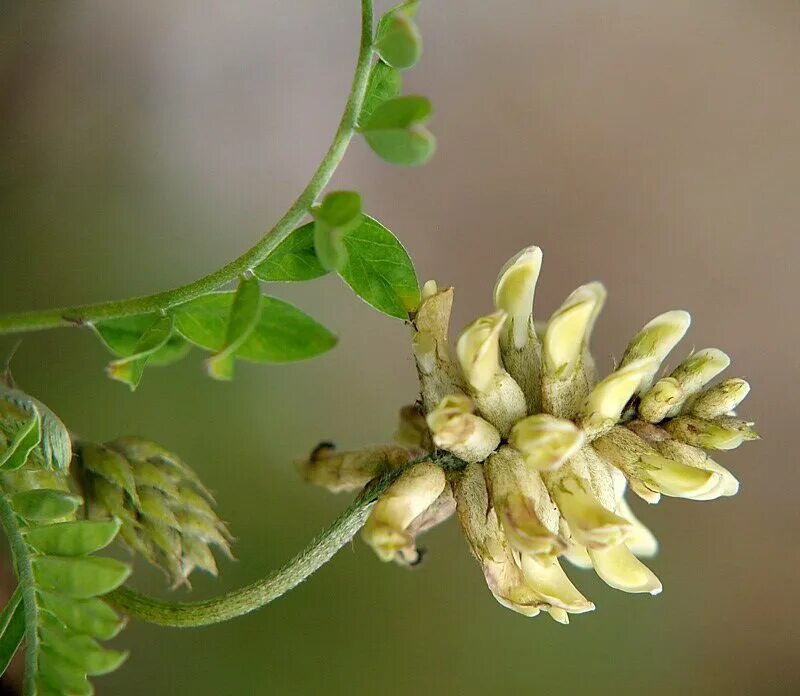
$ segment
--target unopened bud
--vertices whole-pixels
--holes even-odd
[[[506,263],[499,274],[494,291],[495,306],[509,316],[509,323],[505,335],[516,350],[523,350],[529,339],[529,331],[532,327],[532,318],[535,290],[542,264],[542,253],[540,248],[532,246],[521,251]]]
[[[471,399],[462,395],[451,395],[444,398],[427,416],[427,422],[432,434],[434,443],[439,447],[448,451],[466,462],[481,462],[496,449],[502,439],[496,428],[484,419],[474,414]]]
[[[752,431],[745,432],[735,426],[734,421],[722,422],[702,419],[692,416],[680,416],[665,423],[664,427],[675,439],[697,447],[701,447],[705,449],[726,450],[734,449],[740,445]],[[735,419],[735,423],[745,423]],[[747,428],[746,424],[742,427]]]
[[[484,392],[492,386],[494,377],[500,368],[499,355],[499,335],[508,316],[503,312],[497,312],[488,316],[480,318],[468,326],[462,333],[457,341],[456,350],[463,374],[471,388],[478,392]]]
[[[587,483],[571,476],[563,479],[553,489],[554,498],[574,540],[588,548],[602,548],[615,545],[622,542],[631,529],[631,523],[602,506],[592,494],[587,491]]]
[[[546,414],[538,414],[519,421],[512,429],[509,438],[509,443],[522,454],[527,465],[536,471],[551,471],[557,469],[583,445],[584,439],[583,433],[571,421]]]
[[[403,447],[390,445],[371,447],[356,451],[338,452],[330,443],[322,443],[311,453],[310,458],[296,462],[300,473],[307,482],[326,488],[333,492],[351,491],[362,488],[371,480],[382,474],[405,464],[410,458],[409,450]]]
[[[367,544],[371,546],[381,560],[389,562],[397,557],[416,557],[415,540],[407,531],[412,522],[437,500],[446,485],[445,475],[441,468],[431,463],[421,463],[413,465],[403,472],[377,501],[362,531],[362,537]]]
[[[683,389],[674,377],[666,377],[659,380],[643,396],[638,407],[638,415],[645,421],[651,423],[660,423],[667,415],[683,398]]]
[[[596,385],[588,396],[582,410],[581,425],[587,438],[592,438],[600,435],[618,422],[626,405],[636,392],[641,381],[652,372],[653,361],[648,359],[634,361],[615,371]]]
[[[690,408],[692,414],[700,418],[713,419],[731,412],[745,399],[750,390],[750,385],[742,378],[733,378],[724,381],[715,386],[700,393]]]
[[[668,413],[667,417],[674,417],[682,411],[684,406],[691,397],[701,391],[703,387],[730,365],[730,358],[723,352],[714,348],[709,348],[698,351],[685,360],[672,372],[671,377],[675,379],[680,386],[682,391],[681,396]]]

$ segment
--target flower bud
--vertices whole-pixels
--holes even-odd
[[[558,536],[559,526],[559,513],[540,475],[526,466],[521,454],[511,447],[504,446],[489,456],[484,467],[491,500],[501,526],[512,546],[521,552],[533,555],[554,556],[564,548],[564,544]]]
[[[428,281],[423,287],[422,300],[413,320],[415,330],[412,345],[420,381],[422,399],[425,410],[429,412],[447,394],[459,392],[463,389],[463,384],[456,365],[451,360],[448,348],[448,330],[453,298],[453,288],[439,290],[434,281]]]
[[[647,391],[665,358],[683,337],[689,328],[691,321],[691,317],[686,311],[674,310],[663,313],[649,322],[636,334],[627,347],[620,366],[624,366],[634,361],[645,359],[652,359],[651,371],[644,376],[639,388],[640,393]]]
[[[746,397],[750,390],[750,385],[744,379],[734,378],[724,381],[713,387],[702,392],[691,406],[691,414],[704,419],[712,419],[732,412]]]
[[[651,570],[641,563],[624,543],[602,549],[589,549],[589,555],[596,572],[611,587],[630,593],[648,593],[652,595],[659,594],[662,590],[661,583]]]
[[[676,497],[696,499],[704,495],[719,482],[719,476],[713,472],[700,469],[677,462],[660,455],[639,436],[627,428],[616,426],[607,434],[595,441],[593,445],[605,460],[622,471],[629,480],[634,491],[649,502],[657,502],[657,497],[651,497],[645,491]]]
[[[443,398],[439,405],[428,414],[427,422],[436,446],[449,451],[466,462],[481,462],[496,449],[502,439],[496,428],[484,419],[474,414],[471,400],[463,395],[451,395]]]
[[[704,386],[730,365],[730,358],[723,352],[713,347],[698,351],[685,360],[672,372],[671,377],[675,379],[682,391],[681,396],[668,412],[666,416],[671,417],[678,415],[689,398],[701,391]]]
[[[433,504],[444,490],[446,483],[445,474],[441,468],[431,463],[419,463],[411,466],[402,473],[376,502],[362,531],[362,539],[372,547],[381,560],[388,562],[400,556],[401,560],[417,557],[414,537],[407,532],[411,524]]]
[[[470,387],[477,392],[484,392],[492,386],[494,377],[500,368],[499,357],[499,336],[507,317],[506,313],[501,311],[478,319],[467,327],[461,334],[457,342],[456,350],[462,371]]]
[[[551,606],[570,613],[583,613],[594,609],[595,605],[579,592],[564,572],[557,558],[553,556],[534,557],[523,554],[521,558],[522,571],[527,584],[531,586],[540,597]]]
[[[650,358],[631,362],[625,366],[620,368],[597,384],[587,397],[580,418],[581,426],[587,438],[593,439],[609,429],[620,420],[624,408],[637,390],[642,379],[646,378],[652,372],[653,362]]]
[[[455,513],[456,505],[450,484],[446,484],[444,489],[436,500],[410,523],[406,531],[416,544],[416,539],[422,534],[450,518]],[[417,565],[422,559],[423,550],[414,548],[403,548],[395,559],[399,563],[410,566]]]
[[[706,420],[691,416],[680,416],[664,423],[664,428],[676,439],[693,446],[716,450],[728,450],[737,448],[745,439],[745,435],[738,429],[734,427],[727,427],[715,421]]]
[[[509,438],[509,443],[524,456],[526,464],[535,471],[552,471],[559,467],[583,445],[584,440],[583,433],[570,421],[545,414],[539,414],[522,419],[512,428]]]
[[[526,616],[536,616],[547,604],[528,584],[500,527],[495,511],[491,508],[482,466],[474,462],[467,467],[456,480],[455,493],[459,521],[472,553],[481,566],[489,589],[500,604]]]
[[[601,505],[592,494],[587,491],[587,483],[574,476],[569,476],[558,481],[557,485],[548,486],[553,494],[556,503],[575,541],[589,548],[601,548],[621,543],[632,528],[629,522]]]
[[[368,482],[386,472],[402,466],[410,459],[411,453],[404,447],[387,445],[371,447],[356,451],[339,452],[329,443],[322,443],[313,450],[308,459],[297,462],[298,469],[307,482],[323,487],[333,492],[351,491],[363,488]]]
[[[657,381],[653,387],[643,395],[638,407],[638,415],[645,421],[651,423],[657,423],[662,422],[672,408],[678,404],[683,397],[683,391],[677,380],[672,377],[666,377]]]
[[[521,251],[506,263],[499,274],[494,291],[495,306],[509,316],[509,321],[500,343],[520,351],[527,345],[532,324],[532,319],[535,290],[542,264],[542,252],[537,246],[531,246]]]
[[[547,374],[560,380],[566,380],[572,377],[584,348],[587,344],[595,320],[604,302],[606,293],[604,287],[599,283],[590,283],[576,289],[550,318],[543,338],[543,352]]]

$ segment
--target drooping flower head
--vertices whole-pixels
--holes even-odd
[[[651,504],[665,496],[704,501],[736,494],[739,483],[733,475],[710,457],[708,451],[730,449],[757,437],[750,422],[739,419],[734,411],[750,390],[746,381],[736,378],[710,384],[731,362],[723,352],[713,348],[695,351],[669,371],[665,361],[690,327],[689,313],[671,310],[652,319],[630,340],[615,371],[600,380],[589,347],[591,332],[607,295],[601,283],[590,283],[575,290],[538,331],[534,322],[534,296],[543,254],[536,246],[518,253],[503,267],[494,289],[495,312],[475,320],[461,332],[452,350],[448,340],[453,291],[427,282],[414,321],[413,350],[421,383],[418,407],[404,409],[400,428],[407,450],[394,458],[392,467],[433,448],[453,454],[462,464],[443,473],[434,462],[412,465],[403,471],[375,507],[362,535],[385,561],[417,562],[416,535],[450,515],[455,507],[469,547],[482,568],[489,588],[500,603],[530,617],[546,610],[557,622],[568,623],[568,614],[589,611],[595,606],[576,589],[561,566],[561,557],[580,567],[591,567],[609,586],[629,592],[658,594],[663,586],[641,559],[655,554],[658,545],[653,534],[634,516],[625,498],[629,491]],[[371,474],[387,469],[385,451],[373,448],[383,459],[362,467]]]

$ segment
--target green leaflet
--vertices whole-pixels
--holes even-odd
[[[416,96],[406,96],[388,100],[377,106],[369,118],[360,126],[360,130],[370,146],[380,157],[394,164],[413,166],[424,164],[432,157],[436,148],[436,139],[424,126],[432,113],[432,107],[428,98]]]
[[[165,347],[173,333],[173,318],[170,314],[157,318],[145,331],[135,343],[130,355],[111,362],[107,367],[107,373],[110,378],[126,383],[133,391],[138,386],[145,368],[152,356]]]
[[[314,223],[310,222],[293,230],[285,240],[278,245],[265,261],[254,269],[254,274],[263,281],[305,281],[320,277],[328,273],[321,265],[316,254],[314,244]]]
[[[402,88],[402,73],[379,59],[373,66],[371,70],[367,89],[358,122],[362,124],[368,120],[378,105],[388,100],[399,96]]]
[[[232,301],[227,326],[224,346],[218,353],[207,360],[206,365],[209,376],[216,379],[229,380],[233,378],[236,351],[248,338],[257,324],[260,315],[261,305],[261,294],[259,282],[256,277],[242,278]]]
[[[74,632],[85,634],[103,640],[108,640],[117,635],[124,625],[124,621],[102,600],[95,598],[81,600],[69,599],[60,595],[46,592],[39,592],[41,607],[53,614],[66,628]]]
[[[420,59],[422,51],[422,40],[419,30],[413,20],[418,6],[418,0],[413,0],[403,3],[389,10],[379,21],[376,33],[375,50],[386,63],[398,69],[407,69],[414,66]]]
[[[85,599],[105,594],[120,586],[128,577],[131,571],[129,566],[115,559],[91,556],[70,558],[51,556],[43,556],[32,559],[34,577],[38,585],[44,590],[56,592],[70,598]]]
[[[34,521],[50,521],[62,519],[74,514],[81,502],[80,498],[55,489],[36,489],[13,494],[10,499],[11,505],[18,514],[27,520]]]
[[[22,465],[30,456],[37,466],[46,469],[67,469],[72,456],[70,435],[63,423],[48,407],[36,399],[17,389],[0,383],[0,469],[12,470]],[[36,445],[30,446],[38,438]]]
[[[4,673],[22,641],[25,628],[24,607],[21,601],[21,590],[17,588],[0,614],[0,676]]]
[[[92,327],[104,345],[113,353],[122,357],[129,357],[135,354],[137,344],[146,331],[158,321],[160,317],[155,314],[145,314],[97,322]],[[151,354],[148,361],[148,365],[159,366],[171,364],[185,357],[191,347],[183,338],[176,334],[172,334],[163,346]]]
[[[279,363],[296,361],[314,357],[330,350],[337,342],[336,337],[327,329],[291,304],[270,296],[263,296],[259,318],[248,338],[236,351],[236,356],[241,359],[261,363]],[[175,319],[177,331],[189,341],[207,350],[218,352],[224,344],[228,319],[234,292],[222,292],[205,295],[175,308]]]
[[[120,527],[119,520],[103,521],[96,521],[80,520],[35,527],[27,531],[24,535],[27,543],[41,553],[50,555],[63,556],[74,556],[87,555],[106,547],[115,537]]]
[[[420,298],[419,286],[413,264],[403,246],[391,232],[376,220],[365,215],[361,224],[344,236],[343,240],[348,253],[347,262],[340,272],[341,277],[364,301],[385,314],[404,320],[417,308]]]

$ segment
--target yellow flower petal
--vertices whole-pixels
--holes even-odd
[[[550,471],[558,468],[583,445],[583,433],[571,421],[546,414],[539,414],[522,419],[512,428],[508,442],[523,455],[528,466],[537,471]]]
[[[662,590],[662,585],[654,573],[640,561],[636,557],[624,543],[604,549],[589,549],[589,554],[596,572],[611,587],[627,592],[636,593],[648,593],[652,595],[659,594]]]

